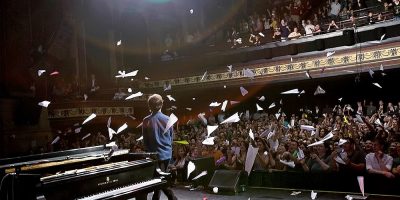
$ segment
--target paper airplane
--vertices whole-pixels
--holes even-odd
[[[209,126],[208,124],[207,129],[207,137],[209,137],[211,133],[215,131],[218,127],[218,125],[213,126]]]
[[[119,75],[114,76],[117,78],[118,78],[133,77],[137,75],[138,71],[139,70],[135,70],[135,71],[130,72],[126,74],[125,71],[119,71]]]
[[[205,80],[208,73],[207,70],[203,75],[201,79],[201,81],[204,81]]]
[[[245,165],[245,171],[249,174],[250,174],[253,167],[256,156],[258,152],[258,148],[255,148],[250,144],[247,151]]]
[[[336,162],[341,164],[346,165],[346,164],[343,159],[338,156],[337,155],[334,159]]]
[[[117,134],[118,134],[127,128],[129,126],[125,123],[120,127],[119,127],[116,133]]]
[[[264,109],[262,107],[257,104],[256,103],[257,111],[262,111]]]
[[[133,99],[133,98],[142,96],[144,94],[142,92],[138,92],[136,93],[131,95],[125,98],[125,100]]]
[[[118,42],[117,40],[117,46],[120,46],[122,42],[120,39]]]
[[[198,118],[202,121],[204,125],[207,125],[207,119],[205,117],[205,113],[200,113],[199,115],[198,113]]]
[[[228,72],[231,73],[232,73],[232,65],[228,65],[227,68],[228,68]]]
[[[184,109],[187,109],[185,110],[191,111],[193,109],[188,107]]]
[[[208,146],[214,145],[214,137],[209,137],[205,139],[202,143],[204,145],[210,145]]]
[[[235,114],[231,116],[222,122],[221,123],[221,124],[228,123],[234,123],[240,121],[240,119],[238,113],[235,113]]]
[[[109,139],[111,140],[113,137],[113,135],[117,134],[113,129],[109,127],[108,129]]]
[[[82,141],[89,137],[90,135],[91,137],[91,133],[88,133],[88,134],[84,136],[81,140]]]
[[[322,87],[318,86],[315,92],[314,91],[314,95],[323,94],[327,93],[326,92],[323,88],[322,90]]]
[[[180,141],[174,141],[175,143],[184,145],[188,145],[190,143],[186,140],[182,140]]]
[[[60,73],[57,71],[52,71],[54,72],[50,73],[50,76],[58,75]]]
[[[47,108],[48,106],[51,102],[49,101],[45,101],[47,100],[40,102],[39,101],[38,105],[43,107]]]
[[[385,34],[384,34],[380,37],[380,41],[381,41],[385,38]]]
[[[176,101],[171,95],[167,95],[167,97],[169,100],[170,101]]]
[[[372,79],[373,77],[374,71],[371,69],[368,70],[370,76],[371,76]]]
[[[148,77],[144,77],[145,80],[149,80],[151,78]]]
[[[226,110],[226,105],[227,107],[228,100],[225,100],[222,104],[221,110],[224,111]]]
[[[231,99],[230,104],[232,105],[240,103],[240,101],[232,101]]]
[[[308,78],[311,79],[313,78],[311,76],[308,69],[305,73]]]
[[[295,163],[292,161],[288,161],[280,160],[280,164],[281,163],[290,167],[293,168],[295,167]]]
[[[83,97],[84,97],[84,101],[86,101],[88,99],[88,95],[86,94],[84,94]]]
[[[268,133],[267,137],[267,141],[268,140],[275,135],[275,130],[273,131]]]
[[[302,193],[301,192],[301,191],[296,192],[298,191],[293,191],[291,194],[291,196],[295,196]]]
[[[281,114],[280,113],[276,113],[275,115],[276,119],[280,119],[279,118]]]
[[[291,57],[290,60],[290,62],[293,62],[293,57]]]
[[[57,136],[52,142],[51,144],[53,145],[57,143],[60,139],[60,136]]]
[[[299,92],[299,90],[297,89],[291,89],[293,90],[289,90],[281,93],[282,94],[298,94]]]
[[[384,68],[382,64],[380,66],[380,71],[384,71]]]
[[[313,126],[305,125],[301,125],[300,128],[302,130],[312,131],[316,130]]]
[[[342,97],[338,99],[339,102],[343,101],[342,100]]]
[[[93,113],[83,121],[82,125],[88,122],[96,117],[96,114]]]
[[[132,93],[132,89],[130,88],[128,88],[128,93]]]
[[[275,107],[275,103],[274,102],[270,104],[272,105],[269,106],[269,110],[270,109],[274,107]]]
[[[251,69],[247,68],[248,69],[243,69],[243,72],[244,76],[249,78],[253,79],[255,75],[253,71]]]
[[[188,179],[190,175],[195,169],[196,168],[194,163],[191,161],[190,160],[187,166],[187,179]]]
[[[164,91],[172,90],[171,89],[171,84],[167,84],[169,85],[164,85]]]
[[[137,139],[136,140],[136,141],[140,141],[143,140],[143,136],[142,136]]]
[[[240,91],[243,97],[244,96],[249,93],[248,92],[248,91],[243,87],[240,87]]]
[[[166,128],[164,130],[164,134],[168,132],[168,131],[178,120],[178,119],[172,112],[169,117],[169,119],[167,123]]]
[[[348,141],[344,139],[340,139],[338,143],[339,147],[340,146],[347,142]]]
[[[253,141],[254,139],[254,134],[250,128],[249,135],[249,136]]]
[[[357,182],[358,180],[359,187],[363,196],[365,196],[364,189],[364,177],[362,176],[357,176]]]
[[[312,190],[311,193],[311,199],[314,200],[316,199],[317,195],[317,193]]]
[[[327,52],[326,56],[329,57],[330,57],[335,54],[335,51],[330,51],[332,52]]]
[[[203,176],[207,175],[207,171],[202,171],[202,172],[192,179],[192,180],[196,180]]]
[[[195,12],[193,11],[195,10],[191,9],[189,10],[190,14],[193,14]]]
[[[38,72],[38,76],[41,76],[44,72],[45,74],[46,70],[38,70],[37,74]]]
[[[217,102],[212,102],[212,104],[211,102],[209,106],[212,107],[218,107],[222,104]]]
[[[261,37],[265,37],[265,35],[261,32],[259,32],[259,34]]]
[[[76,133],[76,134],[81,132],[82,127],[78,127],[80,128],[76,128],[74,129],[74,133]]]
[[[382,88],[382,86],[378,83],[377,84],[376,82],[372,84],[375,85],[377,87]]]
[[[214,193],[218,193],[218,187],[213,187],[213,191]]]
[[[111,115],[108,119],[107,123],[107,127],[110,127],[111,123]]]
[[[260,101],[265,101],[265,96],[263,96],[258,99]]]

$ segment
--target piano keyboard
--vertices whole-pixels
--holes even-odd
[[[162,182],[162,179],[152,179],[147,181],[146,181],[130,185],[123,187],[118,188],[113,190],[109,190],[104,192],[89,196],[88,196],[81,198],[76,199],[78,200],[96,200],[110,198],[114,196],[117,196],[122,194],[136,191],[141,189],[141,188]]]

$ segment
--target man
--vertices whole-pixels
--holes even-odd
[[[144,147],[146,152],[158,152],[158,164],[161,170],[164,171],[166,170],[172,156],[172,141],[173,129],[165,130],[169,117],[165,115],[160,111],[163,105],[163,100],[161,96],[157,94],[153,94],[148,99],[148,106],[150,110],[151,114],[143,119],[142,131],[143,137]],[[164,188],[163,191],[169,200],[177,199],[173,192],[170,188]],[[160,199],[160,190],[155,190],[152,199],[155,200]]]
[[[346,138],[346,142],[343,145],[343,152],[339,152],[335,151],[332,154],[332,158],[336,160],[336,156],[340,157],[344,162],[345,164],[338,162],[339,171],[343,173],[356,174],[361,174],[364,172],[365,166],[365,154],[358,148],[357,147],[353,138]],[[333,166],[336,167],[336,165]]]
[[[335,18],[337,17],[341,9],[341,4],[340,6],[339,0],[336,0],[332,2],[331,5],[330,13],[330,17]]]
[[[388,178],[394,178],[394,175],[391,173],[393,161],[393,158],[387,154],[383,153],[384,141],[380,139],[375,139],[373,143],[373,153],[370,153],[366,155],[366,168],[368,172],[368,173],[375,174],[379,174],[383,175]]]

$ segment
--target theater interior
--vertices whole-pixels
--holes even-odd
[[[176,199],[230,200],[243,199],[400,199],[400,169],[400,0],[125,0],[20,0],[0,2],[0,199],[8,200],[23,199],[157,199],[157,191],[172,190]],[[165,133],[171,130],[172,155],[164,169],[160,169],[159,153],[147,150],[147,127],[144,118],[152,115],[149,110],[152,94],[160,94],[163,100],[161,112],[167,116],[167,121],[158,124]],[[172,199],[161,193],[160,199]]]

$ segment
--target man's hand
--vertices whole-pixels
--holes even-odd
[[[388,178],[395,178],[395,175],[390,172],[384,172],[384,175]]]

